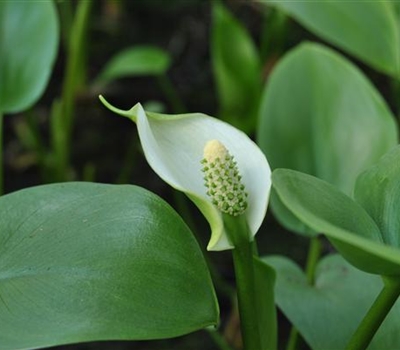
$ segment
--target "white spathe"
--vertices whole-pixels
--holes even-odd
[[[248,195],[248,207],[245,214],[251,233],[251,241],[261,225],[267,210],[271,185],[271,171],[267,160],[262,152],[254,142],[243,132],[224,122],[212,117],[199,113],[175,115],[167,115],[145,112],[141,105],[137,104],[128,111],[117,109],[100,96],[101,100],[106,107],[116,113],[129,118],[137,124],[140,140],[146,159],[155,172],[166,182],[176,189],[184,192],[199,208],[210,224],[212,233],[207,250],[224,250],[233,248],[225,232],[221,213],[212,203],[206,192],[201,163],[204,147],[209,140],[219,140],[228,150],[235,159]]]

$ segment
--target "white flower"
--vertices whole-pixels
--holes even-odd
[[[155,172],[166,182],[176,189],[184,192],[199,208],[210,224],[212,233],[207,250],[223,250],[233,248],[225,231],[221,212],[207,193],[207,187],[205,186],[202,160],[206,144],[212,140],[218,140],[235,160],[247,195],[246,200],[246,209],[243,214],[246,218],[251,232],[251,241],[261,225],[266,213],[271,185],[271,171],[268,163],[263,153],[258,147],[246,134],[226,123],[206,115],[198,113],[175,115],[167,115],[145,112],[141,105],[137,104],[128,111],[119,110],[108,103],[101,95],[101,100],[105,106],[115,113],[129,118],[136,123],[141,143],[146,159]]]

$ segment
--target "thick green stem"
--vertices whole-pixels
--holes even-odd
[[[369,344],[382,323],[398,298],[400,294],[400,279],[392,277],[383,277],[384,287],[378,296],[351,338],[346,348],[348,350],[361,350],[366,349]]]
[[[65,180],[68,168],[69,160],[70,144],[73,122],[73,118],[75,107],[75,97],[80,84],[84,79],[82,75],[84,75],[83,63],[85,55],[84,45],[86,41],[86,36],[91,8],[93,1],[89,0],[79,1],[73,25],[72,26],[70,35],[68,36],[69,40],[68,55],[66,69],[66,73],[62,89],[62,95],[59,112],[52,118],[59,118],[62,120],[53,121],[56,129],[62,129],[56,131],[57,136],[53,136],[54,147],[56,155],[57,180]],[[59,137],[62,132],[63,136]]]
[[[3,115],[0,111],[0,194],[1,196],[4,192],[4,173],[3,154],[4,147],[3,142],[4,142],[3,137],[3,125],[4,121],[3,119]]]
[[[312,237],[310,241],[305,271],[306,271],[307,282],[311,285],[313,285],[315,281],[315,272],[317,264],[321,255],[321,250],[322,248],[320,240],[318,237]],[[298,347],[298,343],[300,338],[299,334],[296,328],[292,326],[286,348],[286,350],[294,350]]]
[[[320,258],[322,246],[319,237],[312,237],[310,241],[309,249],[307,258],[306,267],[306,274],[307,280],[310,285],[314,285],[315,281],[315,275],[316,267]]]
[[[62,37],[64,44],[64,46],[68,48],[70,38],[69,37],[70,34],[73,21],[73,5],[71,1],[69,0],[65,0],[61,1],[58,1],[58,8],[60,17],[61,29]]]
[[[293,350],[297,349],[299,338],[299,333],[297,329],[293,326],[292,325],[289,336],[288,341],[286,346],[286,350]]]
[[[238,304],[241,326],[243,345],[244,350],[261,350],[261,340],[259,332],[258,325],[255,284],[253,260],[254,249],[252,244],[249,240],[249,228],[244,216],[239,216],[235,217],[225,214],[224,217],[224,222],[230,241],[236,247],[232,250],[238,298]]]

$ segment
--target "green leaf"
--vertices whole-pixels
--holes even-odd
[[[294,232],[298,232],[311,237],[319,235],[302,222],[289,210],[286,207],[282,202],[279,197],[276,193],[274,189],[272,188],[270,200],[271,206],[273,210],[274,215],[287,230]]]
[[[286,55],[276,67],[271,76],[264,92],[259,118],[258,143],[267,156],[272,168],[290,168],[314,175],[331,183],[348,194],[352,192],[358,174],[379,160],[382,155],[397,144],[397,129],[391,112],[378,92],[359,70],[344,58],[333,51],[320,45],[308,43],[299,46]],[[286,226],[290,226],[285,219],[286,214],[282,205],[278,206],[273,202],[273,210]],[[306,233],[298,223],[297,232]]]
[[[400,251],[383,243],[382,235],[377,225],[364,209],[357,203],[329,183],[312,176],[288,169],[278,169],[273,172],[272,178],[274,188],[284,205],[300,220],[317,232],[324,233],[331,241],[342,255],[353,265],[364,271],[382,275],[400,275]]]
[[[42,347],[68,343],[110,339],[151,339],[177,336],[216,324],[218,317],[218,307],[207,267],[197,243],[180,217],[163,201],[153,194],[135,186],[121,186],[86,183],[66,183],[35,187],[0,197],[0,234],[0,349],[5,350]]]
[[[322,259],[317,266],[315,284],[311,286],[303,272],[293,261],[281,256],[266,257],[261,259],[275,268],[277,272],[276,291],[276,303],[285,315],[300,332],[311,348],[315,350],[338,349],[344,349],[351,336],[380,291],[383,286],[381,278],[360,271],[351,266],[338,255],[331,255]],[[380,328],[368,348],[370,350],[393,349],[400,349],[400,335],[398,328],[400,317],[400,302],[397,302]]]
[[[258,258],[254,258],[254,273],[256,293],[256,305],[259,307],[257,316],[258,320],[257,325],[258,325],[262,349],[272,350],[273,349],[277,349],[277,317],[276,313],[274,292],[276,276],[275,271],[272,267],[260,259]]]
[[[158,76],[165,74],[170,67],[171,63],[171,59],[168,53],[161,49],[151,46],[136,46],[138,47],[129,48],[115,55],[105,67],[97,79],[97,81],[103,83],[113,81],[113,80],[125,77],[149,75]]]
[[[14,113],[26,109],[36,102],[43,92],[50,76],[56,55],[59,37],[58,30],[58,20],[53,1],[34,1],[30,2],[8,1],[0,1],[0,113]]]
[[[400,146],[399,146],[381,158],[378,163],[361,174],[357,179],[354,196],[356,201],[363,206],[378,225],[382,233],[383,241],[391,246],[400,247],[400,218],[399,214],[400,210]]]
[[[261,68],[260,59],[256,48],[249,34],[239,21],[233,17],[231,13],[220,3],[216,1],[213,4],[213,20],[211,49],[213,69],[220,105],[220,115],[222,119],[245,131],[250,131],[255,129],[256,119],[261,88]]]
[[[291,16],[313,33],[360,59],[366,63],[379,70],[397,77],[399,73],[399,57],[400,43],[398,21],[392,4],[386,1],[370,1],[361,3],[357,2],[320,0],[310,2],[302,1],[266,0],[269,5],[277,7]]]

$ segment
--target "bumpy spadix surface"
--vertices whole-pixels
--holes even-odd
[[[101,101],[111,110],[116,113],[129,118],[137,124],[140,139],[146,159],[155,172],[165,181],[173,187],[186,193],[191,200],[195,203],[208,220],[212,230],[212,234],[207,250],[222,250],[232,248],[224,229],[221,211],[213,204],[211,199],[207,194],[207,189],[204,184],[201,161],[206,143],[211,140],[217,140],[222,143],[235,159],[247,193],[247,208],[244,214],[251,230],[251,240],[257,232],[265,216],[267,208],[271,184],[271,173],[269,165],[263,153],[258,147],[246,134],[226,123],[206,115],[198,113],[175,115],[167,115],[145,112],[140,104],[135,105],[130,111],[118,110],[101,97]]]
[[[222,143],[217,140],[212,140],[207,142],[204,148],[204,157],[202,161],[203,166],[202,170],[204,174],[205,185],[207,189],[207,194],[211,199],[213,204],[222,212],[234,216],[242,215],[245,211],[247,207],[247,193],[245,187],[241,181],[241,177],[236,163],[233,157]]]

